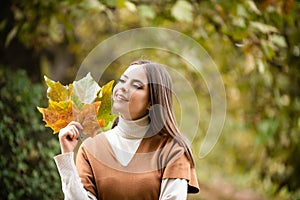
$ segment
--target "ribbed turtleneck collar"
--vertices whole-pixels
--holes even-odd
[[[143,138],[146,132],[149,128],[149,116],[148,115],[136,120],[127,120],[123,119],[120,115],[119,119],[118,126],[117,126],[120,131],[120,136],[125,137],[123,138],[134,139]]]

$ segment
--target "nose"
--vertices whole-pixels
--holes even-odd
[[[120,85],[120,89],[124,92],[128,92],[129,90],[129,84],[128,83],[124,83]]]

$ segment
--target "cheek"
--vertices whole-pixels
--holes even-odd
[[[130,100],[130,104],[133,108],[134,107],[141,109],[146,106],[147,106],[149,101],[149,97],[148,97],[147,93],[141,92],[142,93],[136,92],[132,94]]]
[[[113,89],[112,94],[112,98],[113,100],[116,92],[119,88],[119,82],[118,85],[117,83]]]

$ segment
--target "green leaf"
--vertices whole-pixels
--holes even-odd
[[[259,122],[257,126],[257,130],[259,134],[256,140],[258,141],[255,141],[259,144],[266,144],[274,135],[278,129],[279,125],[279,122],[275,119],[264,119]]]
[[[64,101],[68,100],[69,94],[68,87],[67,87],[63,85],[59,82],[56,82],[52,80],[45,76],[44,77],[45,81],[48,87],[47,94],[47,96],[50,100],[58,102],[60,101]]]
[[[115,114],[114,116],[111,111],[112,107],[112,102],[111,98],[114,81],[110,81],[110,82],[103,86],[100,93],[99,94],[99,98],[101,101],[101,110],[100,108],[97,117],[98,120],[104,120],[104,127],[106,127],[109,123],[111,121],[115,118]]]
[[[243,5],[237,5],[237,14],[238,16],[247,18],[248,16],[248,15],[247,11]]]
[[[116,7],[117,6],[117,2],[119,1],[116,0],[105,0],[105,2],[108,6],[112,7]]]
[[[80,3],[80,5],[84,8],[88,10],[93,11],[101,12],[105,10],[107,8],[97,0],[87,0]]]
[[[89,72],[86,76],[78,81],[74,81],[73,86],[74,94],[77,96],[81,103],[87,104],[91,104],[95,99],[97,96],[97,95],[101,88],[100,87],[97,82],[96,83]]]
[[[80,102],[79,98],[73,93],[71,96],[71,99],[76,107],[76,108],[81,109],[82,108],[84,104]]]
[[[54,17],[53,16],[50,20],[50,23],[48,27],[49,38],[56,43],[61,43],[63,41],[64,37],[64,35],[61,29],[58,28],[59,26],[58,20]]]
[[[6,47],[10,44],[11,40],[15,38],[18,32],[18,28],[19,30],[18,26],[14,26],[16,27],[13,27],[12,31],[11,29],[6,38],[5,44],[5,48]]]
[[[111,7],[123,7],[124,6],[125,0],[106,0],[103,2],[107,3],[105,4]]]
[[[250,22],[250,26],[260,31],[261,32],[266,34],[271,33],[277,33],[279,32],[277,28],[273,26],[261,23],[262,22]]]
[[[287,47],[286,41],[284,37],[280,35],[271,35],[270,38],[273,43],[274,44],[280,47]]]
[[[176,18],[178,21],[185,22],[192,22],[193,20],[193,14],[192,16],[193,9],[192,5],[188,2],[183,0],[178,0],[174,5],[172,8],[171,12],[172,16]]]
[[[139,10],[141,17],[150,19],[154,19],[156,15],[155,11],[149,6],[145,5],[141,5],[140,7],[139,5]]]
[[[125,2],[124,3],[125,7],[130,11],[132,12],[136,12],[137,9],[135,4],[131,2],[127,1]]]
[[[265,66],[262,60],[261,59],[257,59],[257,61],[256,61],[259,73],[263,74],[265,71]]]
[[[244,28],[246,27],[246,23],[244,18],[242,17],[236,17],[232,20],[232,24],[239,27]]]
[[[275,55],[275,50],[279,49],[275,47],[274,47],[273,43],[271,41],[263,39],[261,39],[261,43],[260,41],[262,48],[263,52],[266,57],[268,60],[272,60]]]
[[[250,11],[252,11],[258,15],[261,15],[261,13],[259,9],[257,7],[254,1],[250,0],[247,1],[247,2],[250,9]]]

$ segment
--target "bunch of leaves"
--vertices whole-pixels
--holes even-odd
[[[101,88],[96,81],[92,77],[89,72],[85,77],[68,85],[63,85],[59,82],[54,81],[45,76],[45,81],[48,87],[47,93],[48,101],[48,108],[42,108],[38,107],[38,109],[43,115],[43,119],[46,123],[45,127],[50,127],[53,131],[54,134],[58,132],[72,121],[78,121],[83,127],[83,133],[91,137],[95,136],[97,133],[110,127],[115,117],[111,112],[111,94],[114,81],[110,81]]]

